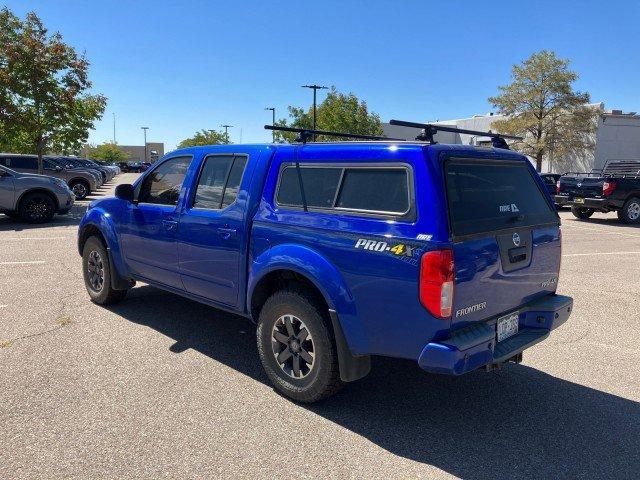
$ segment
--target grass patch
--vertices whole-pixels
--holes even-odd
[[[68,316],[63,316],[58,318],[57,317],[56,323],[61,326],[65,326],[71,324],[72,322],[71,318]]]
[[[0,340],[0,348],[7,348],[11,346],[12,345],[12,341],[8,340]]]

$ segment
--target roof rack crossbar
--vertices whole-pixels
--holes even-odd
[[[298,133],[297,142],[306,143],[316,135],[323,135],[344,138],[348,138],[372,140],[381,140],[404,141],[404,139],[386,137],[382,136],[359,134],[353,134],[349,133],[320,130],[309,129],[271,125],[264,125],[264,129],[271,130],[289,132]]]
[[[478,131],[443,125],[412,122],[392,119],[389,123],[392,125],[423,129],[422,131],[416,138],[416,140],[427,141],[432,144],[436,143],[433,136],[439,131],[451,132],[455,133],[491,137],[493,146],[499,148],[509,148],[505,139],[510,139],[519,141],[523,140],[523,137],[503,134],[498,133]]]

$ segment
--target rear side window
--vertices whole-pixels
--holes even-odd
[[[557,222],[557,215],[546,200],[526,165],[522,162],[493,162],[484,160],[452,159],[445,163],[445,176],[451,223],[454,235],[458,236],[469,235],[514,227],[524,227],[546,223]]]
[[[225,208],[230,205],[236,200],[245,167],[248,159],[244,156],[222,155],[214,155],[206,158],[200,175],[193,203],[194,208],[210,209],[214,210]]]
[[[406,213],[409,209],[408,182],[406,169],[346,169],[336,207],[357,210],[368,210],[381,212]]]
[[[303,184],[307,207],[316,208],[396,216],[403,216],[410,211],[408,169],[403,166],[326,166],[306,166],[300,166],[300,179],[295,166],[286,166],[281,174],[276,200],[279,205],[302,207],[302,199],[300,191],[300,180]]]
[[[23,157],[19,157],[9,157],[9,163],[7,166],[14,169],[18,169],[37,170],[38,164],[37,157],[33,157],[27,156]]]
[[[140,191],[138,197],[139,203],[145,203],[167,205],[177,205],[182,184],[186,175],[187,169],[193,157],[188,157],[176,157],[165,161],[155,169],[146,177],[141,185]]]
[[[341,169],[335,168],[317,168],[301,167],[300,171],[304,188],[306,202],[308,207],[332,208],[341,174]],[[295,167],[288,167],[283,170],[277,197],[277,202],[282,205],[297,206],[302,206],[302,197],[300,191],[300,183],[297,171]]]

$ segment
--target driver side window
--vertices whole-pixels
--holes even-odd
[[[177,205],[182,185],[185,178],[187,169],[192,159],[190,156],[172,158],[164,162],[150,173],[144,180],[141,186],[138,198],[138,203],[144,203],[166,205]]]

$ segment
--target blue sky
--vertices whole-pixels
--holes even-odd
[[[604,101],[607,107],[640,112],[640,2],[604,1],[457,2],[451,1],[323,1],[319,2],[253,1],[111,1],[85,0],[27,1],[5,1],[5,5],[21,16],[29,10],[36,11],[51,31],[61,31],[66,41],[87,54],[95,90],[110,98],[105,115],[91,134],[90,141],[96,143],[112,139],[112,113],[117,115],[117,141],[122,144],[142,144],[141,125],[150,126],[148,141],[164,141],[168,150],[197,130],[231,123],[231,140],[249,142],[270,140],[270,134],[262,129],[272,115],[262,108],[275,105],[281,118],[289,105],[309,106],[312,93],[299,85],[312,82],[335,86],[340,90],[357,94],[385,121],[393,117],[414,120],[452,119],[490,111],[487,97],[496,93],[497,86],[509,82],[510,67],[543,47],[571,60],[573,69],[581,75],[575,87],[590,93],[593,101]]]

